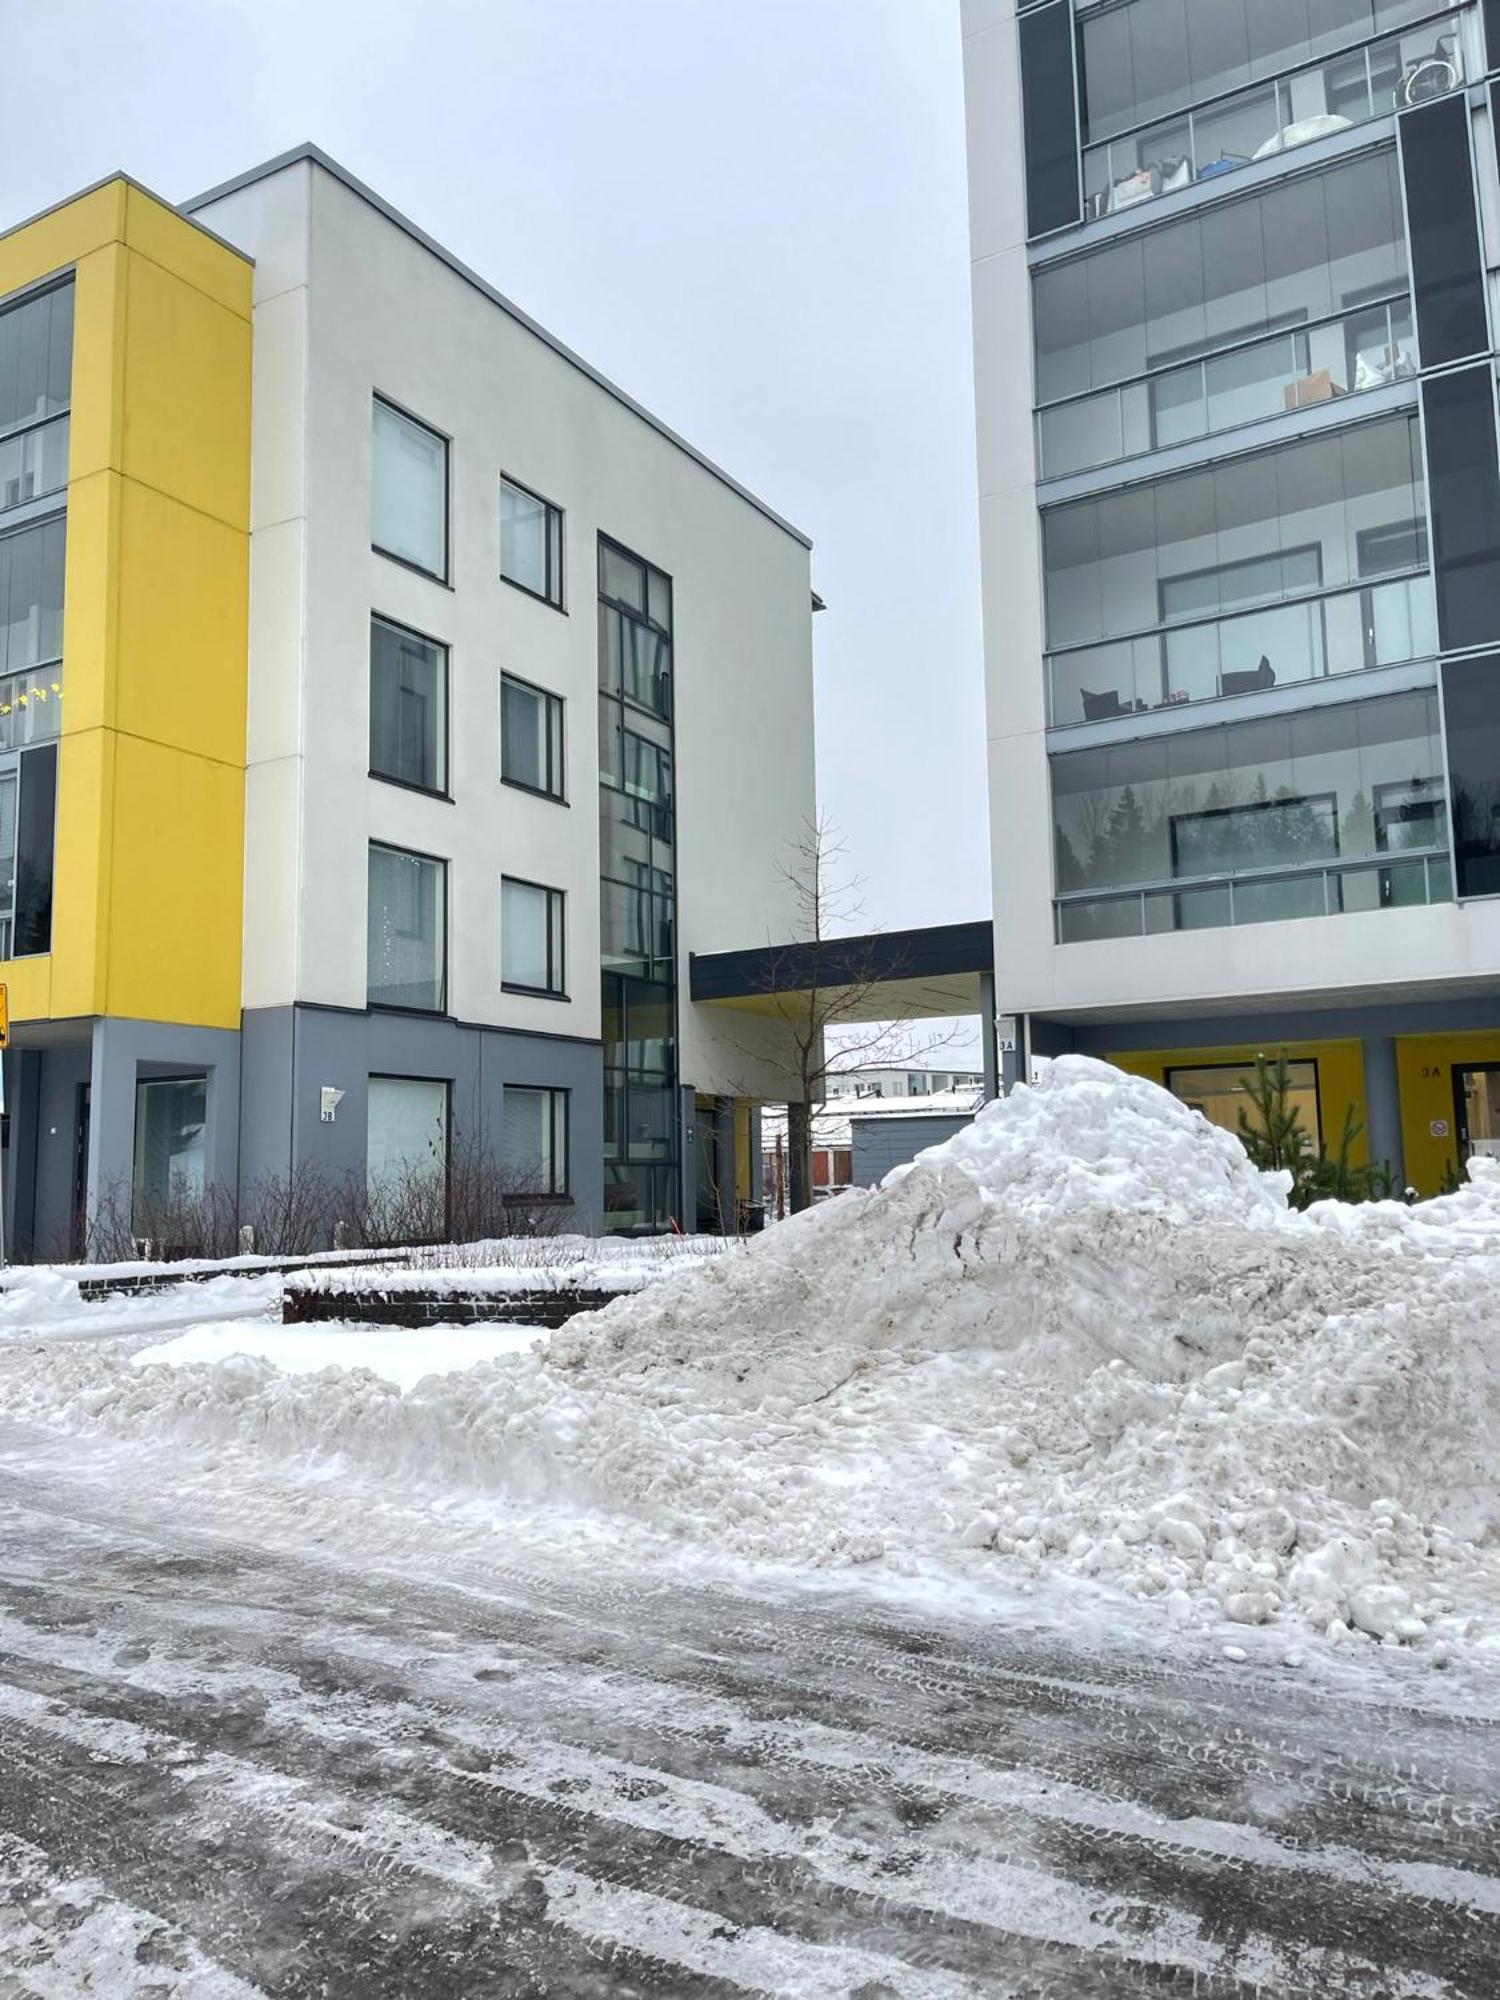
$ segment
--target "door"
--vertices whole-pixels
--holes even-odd
[[[1455,1065],[1453,1070],[1456,1121],[1460,1165],[1476,1154],[1500,1158],[1500,1062]]]
[[[74,1258],[80,1260],[85,1256],[87,1248],[87,1197],[91,1104],[91,1083],[83,1082],[78,1087],[78,1101],[76,1114],[71,1215],[71,1247]]]

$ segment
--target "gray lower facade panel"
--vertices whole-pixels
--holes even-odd
[[[602,1050],[597,1042],[494,1029],[425,1017],[301,1006],[247,1011],[240,1032],[106,1016],[58,1025],[41,1044],[14,1046],[5,1053],[4,1229],[6,1254],[17,1260],[58,1261],[89,1254],[119,1255],[130,1236],[138,1084],[145,1080],[200,1075],[205,1079],[204,1175],[242,1214],[255,1207],[246,1197],[271,1183],[287,1184],[302,1169],[323,1176],[332,1188],[366,1174],[368,1082],[372,1075],[442,1080],[449,1085],[452,1159],[499,1155],[505,1085],[543,1086],[568,1091],[568,1209],[550,1219],[593,1234],[603,1220]],[[321,1116],[324,1087],[343,1093],[330,1122]]]

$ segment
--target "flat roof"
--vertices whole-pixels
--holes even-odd
[[[538,339],[773,523],[809,551],[813,545],[810,538],[541,325],[428,234],[315,144],[307,141],[237,175],[181,204],[179,212],[191,218],[193,212],[304,161],[319,167],[386,218]]]

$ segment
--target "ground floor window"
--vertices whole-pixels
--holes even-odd
[[[502,1162],[508,1190],[522,1194],[565,1195],[568,1187],[567,1144],[568,1091],[560,1089],[505,1085],[503,1097],[502,1124]]]
[[[1172,1094],[1201,1112],[1212,1123],[1238,1135],[1240,1110],[1250,1113],[1249,1087],[1255,1076],[1254,1059],[1247,1062],[1168,1068],[1165,1083]],[[1315,1151],[1321,1142],[1317,1061],[1301,1060],[1287,1062],[1290,1083],[1289,1102],[1297,1111],[1303,1128]]]
[[[450,1086],[446,1080],[372,1076],[368,1085],[366,1185],[369,1214],[367,1235],[385,1241],[436,1239],[446,1234]]]
[[[171,1232],[168,1215],[201,1201],[205,1188],[206,1075],[141,1080],[137,1084],[133,1184],[136,1233],[153,1236]]]

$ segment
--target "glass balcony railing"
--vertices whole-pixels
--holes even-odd
[[[68,476],[69,417],[66,415],[0,439],[0,513],[64,489]]]
[[[1440,17],[1427,24],[1237,92],[1185,113],[1084,150],[1083,161],[1086,220],[1122,211],[1451,91],[1463,83],[1463,61],[1455,20]]]
[[[1252,871],[1137,886],[1102,893],[1084,892],[1055,897],[1056,936],[1059,943],[1155,935],[1172,932],[1426,905],[1453,900],[1451,860],[1445,847],[1381,858]]]
[[[12,751],[55,740],[61,731],[62,662],[55,661],[30,670],[0,677],[0,752]]]
[[[1321,597],[1249,610],[1215,620],[1169,627],[1145,635],[1053,654],[1048,661],[1051,727],[1063,727],[1281,686],[1434,656],[1438,650],[1434,599],[1430,575],[1423,573],[1375,582]]]
[[[1417,358],[1409,300],[1402,298],[1375,305],[1319,326],[1279,332],[1264,339],[1040,410],[1037,419],[1039,468],[1044,480],[1064,476],[1416,376]]]

